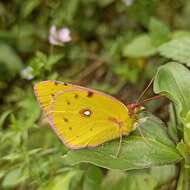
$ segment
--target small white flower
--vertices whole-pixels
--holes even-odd
[[[31,80],[34,78],[34,77],[32,73],[33,72],[33,68],[29,66],[25,68],[21,71],[21,75],[24,79]]]
[[[133,4],[134,0],[124,0],[122,1],[126,4],[125,5],[129,6]]]
[[[51,26],[49,34],[49,40],[50,44],[54,45],[58,45],[60,46],[65,45],[63,44],[71,41],[70,30],[66,27],[60,28],[62,29],[57,30],[55,25]]]

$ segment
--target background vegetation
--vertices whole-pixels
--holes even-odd
[[[0,189],[14,189],[23,190],[27,189],[50,190],[126,190],[171,190],[175,189],[182,190],[188,190],[190,186],[189,155],[190,134],[189,130],[190,122],[190,76],[188,68],[190,64],[190,0],[92,0],[29,0],[25,1],[19,0],[1,0],[0,5],[0,131]],[[75,83],[104,91],[117,97],[125,103],[134,102],[153,77],[155,77],[154,92],[163,94],[168,97],[147,104],[148,113],[143,113],[141,117],[149,116],[149,120],[142,124],[143,131],[152,146],[151,150],[139,135],[137,131],[123,141],[121,157],[117,160],[112,156],[118,143],[114,141],[96,149],[74,152],[67,149],[58,139],[49,126],[46,119],[41,112],[34,96],[33,85],[38,81],[53,79]],[[53,44],[48,40],[50,28],[55,25],[59,29],[66,27],[71,31],[71,41],[65,43],[59,39],[60,45]],[[152,96],[154,91],[150,90],[144,98]]]

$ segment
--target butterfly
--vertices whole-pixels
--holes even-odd
[[[63,82],[47,80],[35,84],[34,88],[35,94],[40,105],[42,109],[48,117],[50,124],[65,145],[71,149],[79,149],[89,147],[95,147],[108,141],[128,135],[136,128],[137,114],[135,110],[138,106],[135,104],[131,104],[127,106],[120,101],[113,97],[109,95],[102,92],[84,87]]]

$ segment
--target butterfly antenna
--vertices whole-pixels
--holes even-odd
[[[152,84],[154,80],[154,79],[153,77],[147,86],[142,93],[141,93],[136,102],[137,105],[141,99],[147,91]]]
[[[115,158],[118,158],[121,148],[122,142],[122,132],[120,132],[120,138],[118,148],[116,153]]]
[[[151,97],[140,102],[140,106],[141,105],[147,104],[146,103],[156,99],[158,99],[164,96],[162,95],[158,95]]]

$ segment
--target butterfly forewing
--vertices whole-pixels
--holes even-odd
[[[69,85],[66,83],[55,81],[43,81],[38,83],[34,86],[34,88],[35,94],[44,112],[48,114],[50,110],[50,105],[53,98],[57,93],[62,92],[65,90],[77,88],[81,88],[80,87],[73,85]]]

